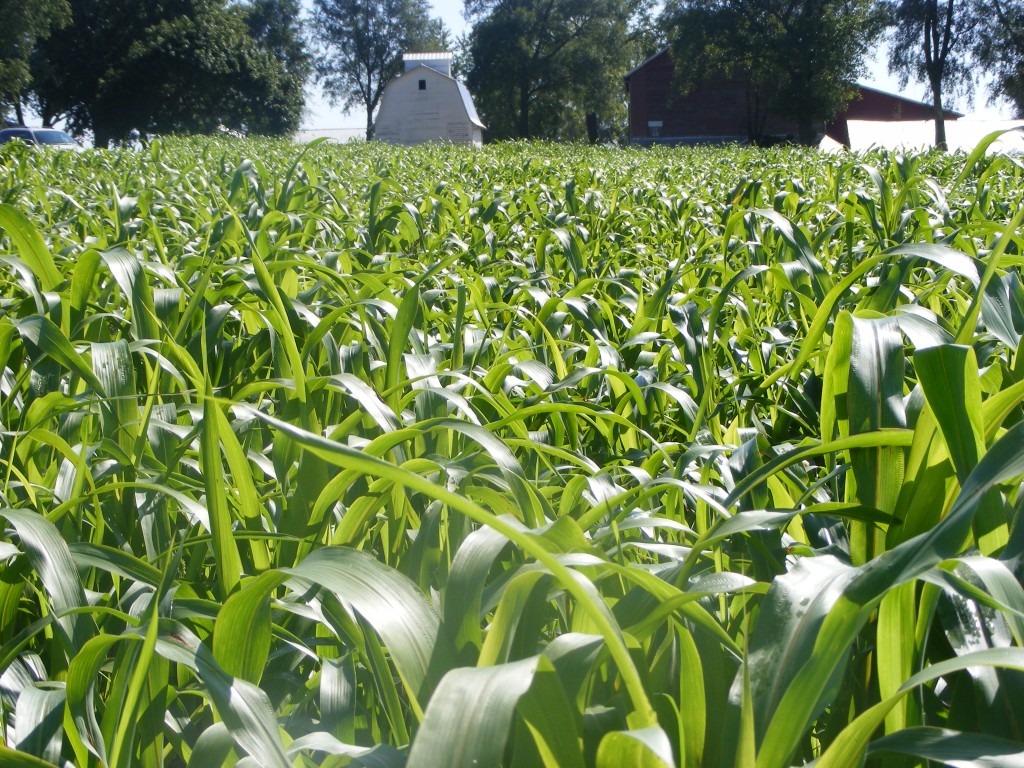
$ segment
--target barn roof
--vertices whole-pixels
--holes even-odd
[[[448,81],[454,84],[458,91],[470,122],[482,129],[487,128],[482,122],[477,112],[470,93],[466,87],[460,82],[454,78],[424,63],[420,63],[397,76],[396,80],[425,71],[436,77],[440,78],[444,81]]]
[[[932,109],[933,105],[927,102],[917,100],[869,86],[860,83],[856,83],[856,87],[860,90],[876,94],[897,102],[918,107],[924,107],[928,109]],[[945,107],[944,106],[943,112],[946,117],[953,119],[964,117],[964,114]]]
[[[635,73],[666,53],[670,50],[670,46],[665,46],[655,53],[627,72],[623,79],[628,82],[629,78]]]

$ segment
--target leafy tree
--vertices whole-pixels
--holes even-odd
[[[1024,117],[1024,3],[1019,0],[985,0],[981,3],[982,13],[978,14],[978,26],[973,51],[975,60],[982,69],[993,76],[993,98],[1005,98],[1013,105],[1017,118]]]
[[[209,132],[221,127],[279,135],[296,129],[303,109],[304,60],[297,47],[298,29],[280,29],[281,24],[297,25],[296,9],[289,15],[287,3],[281,3],[281,14],[257,15],[271,3],[226,4],[223,0],[169,0],[163,3],[137,3],[130,0],[71,0],[72,23],[37,47],[34,62],[36,101],[45,120],[62,115],[74,130],[92,130],[97,146],[128,138],[134,132]]]
[[[621,0],[465,0],[466,16],[474,23],[468,37],[467,82],[491,138],[578,138],[586,124],[590,138],[594,139],[599,115],[607,118],[623,110],[621,78],[635,58],[635,27],[631,23],[649,9],[649,3],[632,3]]]
[[[255,40],[261,49],[273,55],[275,59],[284,64],[287,73],[300,77],[303,83],[312,72],[312,64],[304,36],[303,24],[300,18],[300,5],[298,0],[249,0],[248,4],[239,7],[248,28],[250,36]]]
[[[980,6],[976,0],[891,0],[887,5],[892,29],[889,48],[889,71],[899,75],[901,87],[905,87],[910,79],[927,83],[931,94],[935,125],[935,146],[941,149],[946,149],[944,96],[962,92],[969,93],[973,85],[973,75],[968,56],[977,39]]]
[[[425,0],[314,0],[313,25],[320,43],[316,58],[316,73],[330,102],[348,108],[363,107],[366,112],[366,135],[368,140],[373,138],[373,117],[388,82],[401,71],[403,52],[426,52],[448,45],[449,35],[442,22],[429,16],[429,2]]]
[[[881,10],[874,0],[674,0],[667,3],[661,19],[672,45],[679,89],[685,93],[696,81],[723,75],[745,77],[748,90],[748,132],[752,140],[761,139],[767,114],[791,117],[798,123],[800,140],[807,144],[815,138],[816,126],[843,108],[855,94],[855,80],[864,74],[866,54],[883,29]]]
[[[30,63],[31,52],[37,40],[44,39],[55,29],[67,23],[70,13],[67,0],[0,0],[0,59],[0,109],[6,114],[8,107],[13,107],[19,123],[23,123],[22,104],[22,94],[31,82]]]

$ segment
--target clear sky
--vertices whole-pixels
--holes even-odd
[[[310,86],[307,101],[307,115],[303,122],[303,128],[318,129],[365,128],[365,115],[361,113],[347,114],[339,108],[330,107],[315,84]],[[926,100],[928,93],[926,86],[918,83],[911,83],[901,92],[898,86],[898,80],[887,72],[884,48],[878,52],[870,66],[868,76],[862,81],[867,85],[918,100]],[[433,14],[442,18],[449,29],[457,36],[466,31],[467,25],[462,15],[463,0],[432,0]],[[1009,109],[987,106],[987,90],[983,86],[976,90],[973,106],[961,102],[950,106],[979,119],[1008,119]],[[303,0],[306,7],[310,8],[311,0]]]

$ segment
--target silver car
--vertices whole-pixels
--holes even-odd
[[[17,138],[26,143],[65,149],[82,150],[81,145],[69,134],[60,130],[49,128],[35,128],[20,126],[0,130],[0,144],[6,143]]]

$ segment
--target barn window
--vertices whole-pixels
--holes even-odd
[[[659,119],[658,121],[648,121],[648,137],[653,138],[660,138],[663,124]]]
[[[418,82],[418,89],[422,91],[426,90],[426,84],[427,84],[425,79],[420,79]]]

